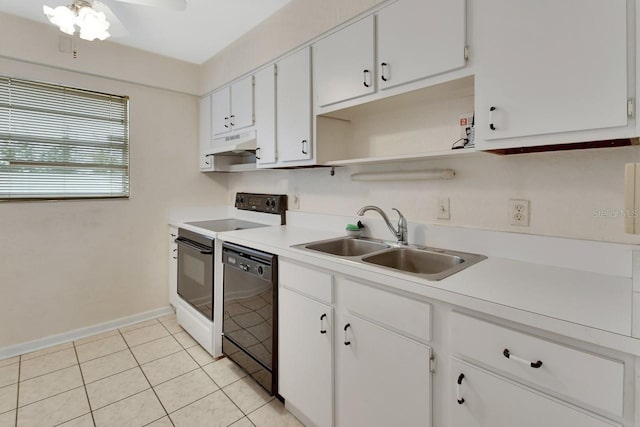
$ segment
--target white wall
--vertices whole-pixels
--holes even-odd
[[[0,202],[0,348],[154,309],[168,306],[168,249],[167,212],[170,207],[220,204],[226,202],[226,175],[204,175],[198,171],[197,98],[192,95],[166,90],[8,59],[7,39],[24,40],[31,60],[58,63],[52,57],[60,55],[49,42],[57,39],[57,29],[0,16],[0,74],[45,81],[130,96],[131,197],[127,200],[33,202]],[[160,86],[164,79],[176,81],[185,77],[185,68],[171,69],[172,60],[156,56],[148,69],[122,67],[118,78],[133,81],[146,81]],[[137,58],[131,49],[112,45],[102,50],[100,59],[78,68],[84,71],[89,67],[98,72],[102,63],[117,63],[122,58]],[[167,65],[156,80],[153,65]],[[189,78],[197,79],[197,70],[187,67]],[[87,58],[93,46],[102,46],[97,42],[83,49]],[[12,35],[6,35],[3,25],[10,22]],[[105,74],[111,74],[111,67],[107,67]]]

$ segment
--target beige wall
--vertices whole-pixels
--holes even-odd
[[[3,40],[0,51],[0,74],[46,81],[130,96],[131,182],[131,199],[124,200],[0,203],[0,348],[154,309],[168,306],[168,253],[167,212],[170,207],[220,204],[226,202],[226,176],[201,174],[198,170],[197,100],[195,96],[6,59],[15,52],[6,50],[5,17],[0,17],[0,36]],[[17,20],[25,26],[12,25],[11,38],[28,40],[30,61],[56,63],[49,38],[57,36],[56,31],[29,32],[40,25]],[[161,76],[155,76],[153,66],[144,70],[123,66],[117,77],[132,81],[148,81],[161,86],[164,80],[183,79],[183,70],[164,69]],[[131,54],[131,50],[113,45],[101,53],[100,63],[115,63]],[[99,64],[87,61],[81,71],[93,68],[99,72]],[[150,64],[164,64],[165,58],[157,57]],[[37,52],[33,44],[40,42]],[[147,61],[147,53],[140,61]]]
[[[440,168],[454,168],[457,176],[449,181],[401,182],[351,182],[350,174],[365,168],[338,168],[334,177],[330,176],[328,169],[273,171],[262,171],[232,175],[229,184],[230,191],[281,192],[300,196],[300,209],[304,211],[353,215],[360,207],[370,204],[378,205],[391,214],[391,207],[399,208],[409,220],[427,223],[434,223],[524,233],[636,244],[640,244],[640,236],[625,234],[623,218],[612,213],[624,208],[624,166],[625,162],[640,161],[640,150],[636,147],[614,148],[506,156],[484,155],[480,157],[405,164],[401,169]],[[509,226],[508,221],[508,201],[511,197],[531,200],[531,227]],[[436,220],[438,197],[450,197],[451,220]],[[390,166],[377,166],[365,170],[386,170]],[[594,210],[607,211],[594,215]],[[380,238],[392,238],[388,233]]]
[[[201,70],[201,93],[205,93],[214,89],[270,61],[292,49],[312,39],[355,16],[383,2],[383,0],[293,0],[267,19],[212,58],[203,64]]]

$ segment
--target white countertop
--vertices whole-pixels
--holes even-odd
[[[414,276],[338,257],[290,247],[298,244],[339,237],[342,233],[292,226],[281,226],[219,233],[219,239],[276,254],[284,257],[386,285],[398,290],[456,305],[460,307],[481,312],[593,343],[640,355],[640,340],[631,338],[632,312],[632,278],[526,262],[492,256],[466,269],[440,281],[430,281]]]

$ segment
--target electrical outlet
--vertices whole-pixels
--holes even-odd
[[[438,204],[437,209],[438,207],[437,219],[442,219],[449,220],[450,218],[450,201],[448,197],[442,197],[438,199]]]
[[[530,201],[521,199],[511,199],[509,206],[509,217],[510,225],[523,226],[529,226],[530,218]]]

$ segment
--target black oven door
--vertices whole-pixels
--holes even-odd
[[[180,237],[175,241],[178,245],[178,295],[201,313],[208,319],[213,321],[213,249],[190,240]]]

